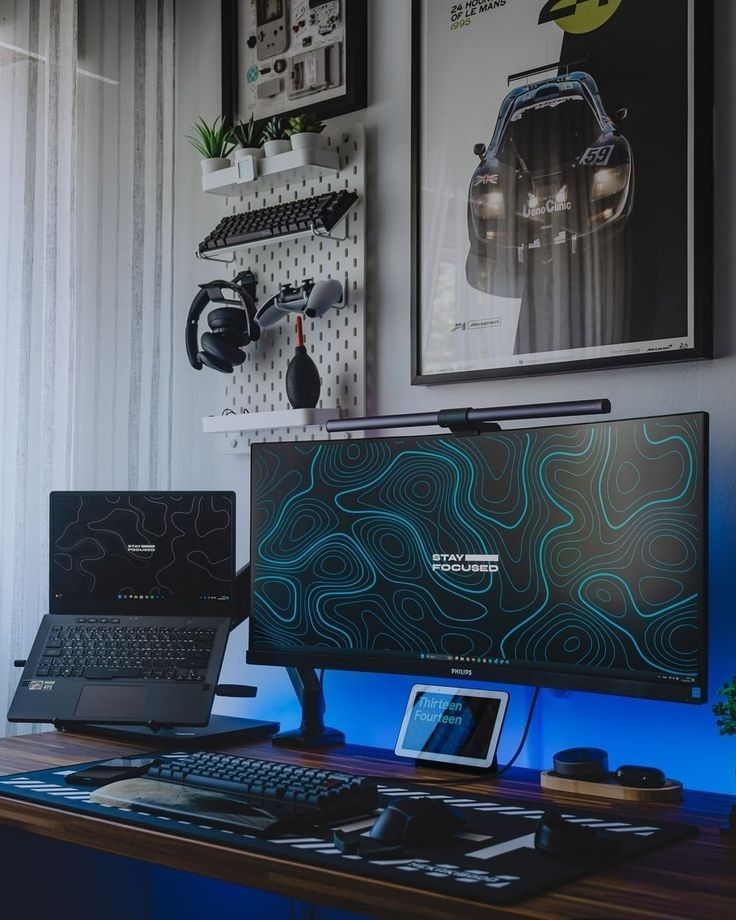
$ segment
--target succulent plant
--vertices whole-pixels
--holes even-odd
[[[288,139],[289,136],[286,131],[286,124],[283,116],[273,116],[267,121],[263,127],[261,136],[263,142],[273,140],[281,140]]]
[[[319,134],[324,130],[325,126],[314,113],[307,112],[298,115],[289,119],[289,123],[286,130],[288,136],[300,133],[314,133]]]
[[[720,701],[713,705],[713,712],[717,718],[717,724],[721,735],[736,735],[736,675],[731,680],[723,685],[723,687],[717,690],[717,694],[723,697],[723,701]]]
[[[262,131],[260,125],[256,124],[252,114],[248,122],[241,122],[233,128],[233,133],[234,137],[243,148],[255,148],[260,146],[262,142]]]
[[[200,115],[192,128],[196,135],[186,135],[192,145],[205,159],[220,158],[226,158],[235,146],[232,129],[225,122],[223,116],[218,116],[212,124],[208,125]]]

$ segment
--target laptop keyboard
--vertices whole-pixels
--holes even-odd
[[[206,677],[216,633],[215,627],[192,627],[121,625],[119,617],[81,617],[73,625],[52,625],[35,673],[35,677],[73,677],[98,680],[124,678],[192,682],[203,682]]]

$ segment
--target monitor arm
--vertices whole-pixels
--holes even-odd
[[[324,714],[326,707],[322,684],[313,668],[290,667],[286,669],[302,709],[302,719],[299,729],[284,731],[272,736],[272,742],[280,746],[304,748],[314,748],[345,744],[345,735],[341,731],[324,726]]]
[[[287,672],[302,710],[301,724],[298,729],[282,732],[273,736],[272,741],[276,745],[305,748],[312,748],[343,744],[346,738],[342,732],[324,725],[324,714],[326,707],[322,684],[314,669],[303,667],[287,667]],[[237,571],[235,592],[237,615],[232,619],[231,630],[240,625],[250,617],[251,609],[250,580],[250,563]]]

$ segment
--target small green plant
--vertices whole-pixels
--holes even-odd
[[[731,680],[723,685],[723,687],[717,690],[717,694],[725,699],[714,704],[712,708],[715,715],[717,724],[721,735],[736,735],[736,675]]]
[[[280,116],[273,116],[267,121],[263,127],[261,136],[263,141],[280,140],[288,139],[289,135],[286,132],[287,127],[284,118]]]
[[[216,118],[212,125],[208,125],[201,116],[191,128],[196,134],[187,136],[193,146],[205,159],[222,158],[227,158],[235,146],[232,129],[224,121],[223,115]]]
[[[324,130],[325,126],[314,113],[303,113],[289,119],[289,123],[287,129],[287,136],[300,133],[312,133],[319,134]]]
[[[233,133],[234,137],[243,148],[256,148],[260,146],[262,142],[262,132],[260,126],[255,123],[253,114],[248,122],[241,122],[233,128]]]

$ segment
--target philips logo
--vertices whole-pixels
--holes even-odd
[[[433,553],[432,558],[432,571],[455,573],[495,573],[499,571],[499,556],[495,554],[469,554],[447,553]]]
[[[451,675],[462,676],[472,676],[472,669],[467,669],[451,668],[450,671]]]

